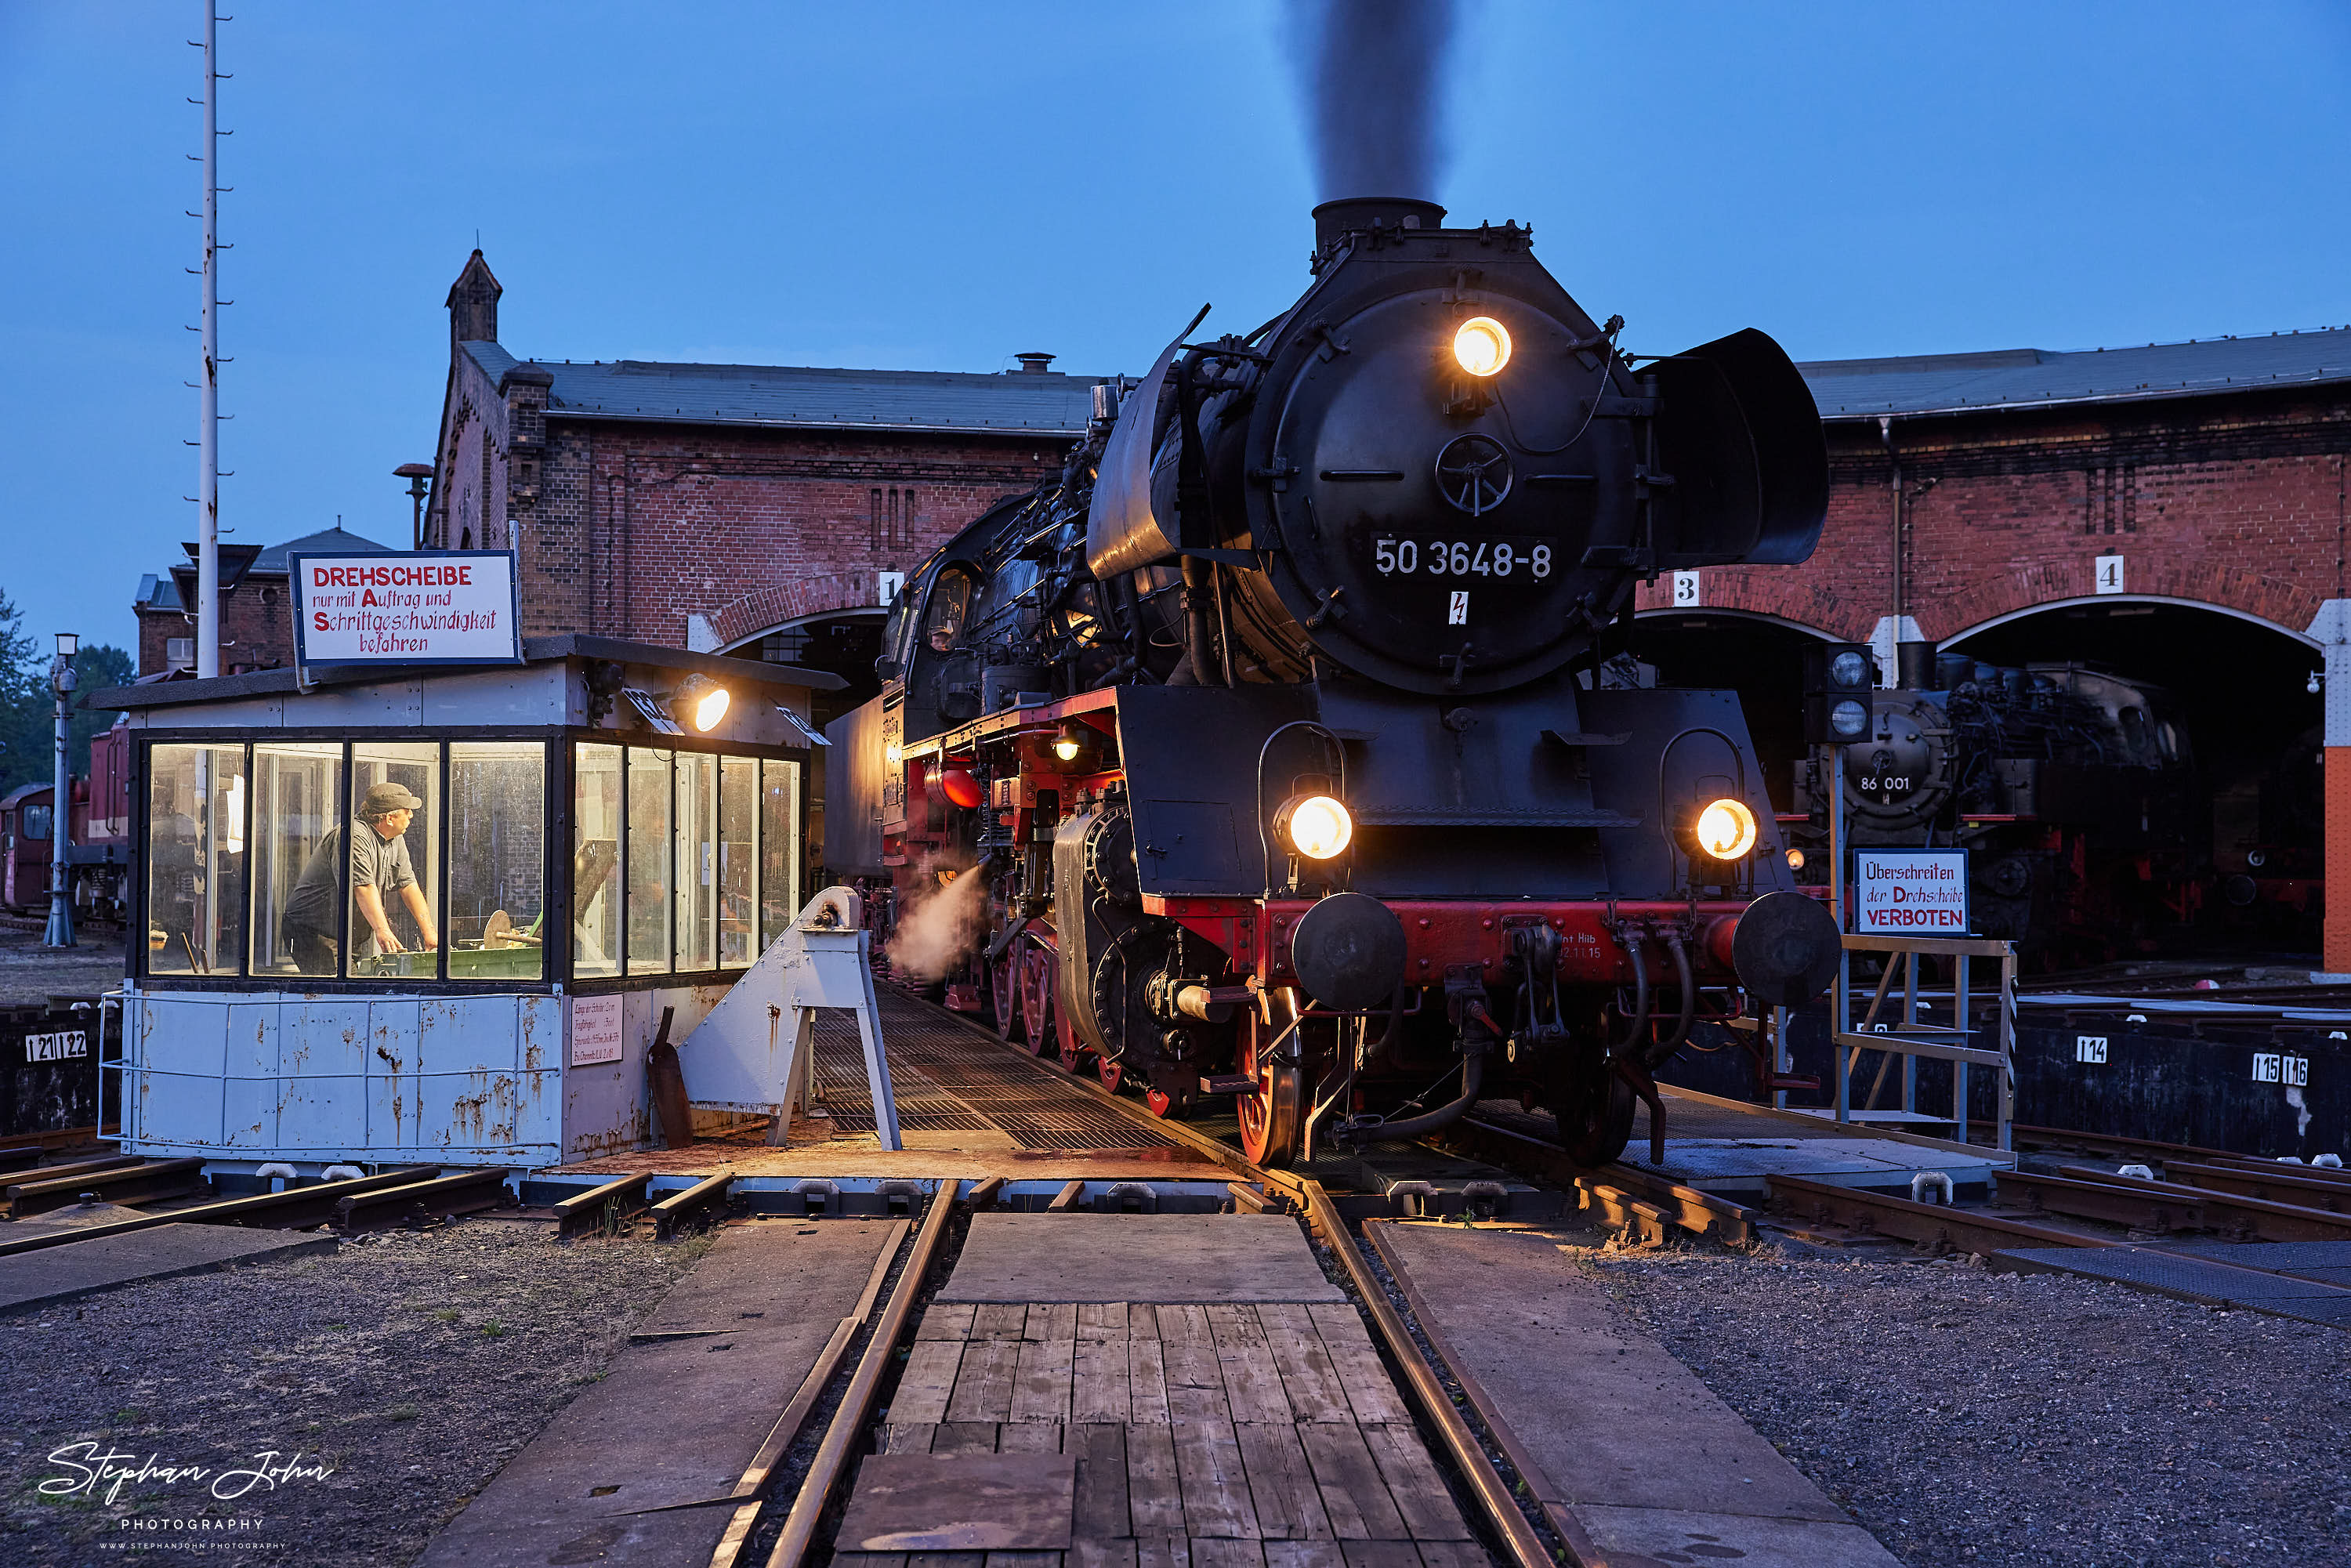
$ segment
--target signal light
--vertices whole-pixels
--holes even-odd
[[[1871,695],[1876,685],[1876,664],[1868,644],[1826,643],[1805,649],[1803,696],[1805,739],[1811,745],[1842,745],[1866,737],[1872,722]]]

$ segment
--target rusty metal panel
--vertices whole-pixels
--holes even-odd
[[[561,1124],[562,1153],[565,1159],[595,1158],[643,1147],[651,1134],[643,1057],[657,1012],[652,1006],[653,992],[621,993],[621,1058],[614,1061],[575,1064],[569,1061],[569,1027],[565,1037]]]
[[[227,1007],[225,1075],[232,1079],[273,1079],[279,1073],[279,1003],[274,999],[248,1004],[233,1003]]]
[[[231,1078],[223,1082],[222,1140],[224,1146],[239,1149],[271,1150],[278,1146],[279,1130],[278,1110],[279,1084],[274,1078]]]
[[[371,1007],[368,1057],[367,1144],[374,1148],[413,1148],[419,1143],[421,1094],[418,1075],[420,1017],[423,1004],[414,998],[372,1003]]]
[[[373,1149],[408,1149],[416,1147],[421,1140],[421,1081],[413,1072],[395,1075],[371,1075],[367,1081],[367,1144]]]
[[[517,1066],[517,997],[510,995],[429,998],[418,1002],[417,1071],[425,1075],[515,1071]]]
[[[560,1072],[549,1071],[520,1072],[517,1077],[518,1097],[512,1141],[518,1145],[559,1145],[561,1133],[560,1117],[562,1089]]]
[[[217,1080],[225,1074],[228,1006],[221,999],[187,998],[147,1000],[142,1003],[143,1020],[137,1061],[162,1073],[193,1075]]]
[[[278,1080],[279,1148],[360,1153],[366,1147],[367,1082],[363,1075],[331,1077],[314,1075]]]
[[[534,1158],[554,1154],[559,1128],[555,1107],[561,1080],[556,1072],[478,1071],[455,1074],[423,1074],[418,1081],[423,1113],[418,1144],[424,1152],[494,1154],[528,1150]]]
[[[164,1141],[204,1147],[219,1146],[222,1133],[224,1081],[216,1076],[206,1077],[140,1069],[127,1073],[126,1113],[135,1104],[139,1136],[143,1142]],[[125,1152],[143,1152],[126,1145]]]
[[[279,1073],[291,1079],[364,1076],[371,1005],[365,1000],[337,1001],[308,999],[282,1005],[279,1021]]]
[[[516,997],[518,1067],[521,1071],[559,1071],[564,1051],[567,1012],[561,998],[528,994]]]

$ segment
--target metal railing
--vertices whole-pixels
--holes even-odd
[[[1922,1058],[1951,1062],[1955,1140],[1968,1142],[1970,1069],[1981,1066],[1996,1071],[1994,1147],[2010,1151],[2013,1104],[2016,957],[2012,942],[1982,938],[1846,934],[1834,998],[1831,1050],[1834,1071],[1834,1113],[1840,1124],[1855,1121],[1851,1104],[1853,1072],[1864,1049],[1889,1053],[1873,1083],[1863,1114],[1873,1109],[1894,1056],[1901,1057],[1900,1111],[1917,1115],[1917,1061]],[[1971,960],[1998,962],[1993,1050],[1970,1043],[1980,1031],[1970,1027],[1971,1000],[1970,967]],[[1955,969],[1949,988],[1952,1020],[1948,1024],[1923,1022],[1919,1017],[1922,958],[1949,958]],[[1855,953],[1885,954],[1884,968],[1865,1011],[1857,1023],[1853,1017],[1852,958]],[[1897,1019],[1881,1022],[1898,972],[1903,977]]]

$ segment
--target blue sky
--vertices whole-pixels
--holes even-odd
[[[395,465],[430,456],[447,360],[444,297],[476,235],[506,287],[501,336],[520,354],[992,371],[1037,348],[1074,371],[1137,371],[1202,300],[1228,326],[1255,325],[1301,287],[1313,191],[1284,13],[1276,4],[909,5],[311,4],[224,0],[225,263],[223,519],[234,540],[269,543],[334,523],[396,541],[409,526]],[[1531,221],[1539,253],[1593,314],[1624,313],[1628,348],[1656,352],[1755,324],[1802,359],[2014,347],[2075,348],[2351,323],[2351,10],[2325,4],[1590,5],[1470,4],[1455,57],[1445,201],[1458,220]],[[0,585],[27,611],[26,626],[128,643],[139,574],[165,569],[194,530],[194,352],[197,146],[201,5],[0,0],[1,329],[10,357],[0,388]]]

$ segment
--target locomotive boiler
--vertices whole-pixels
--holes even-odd
[[[1826,455],[1813,398],[1783,351],[1750,329],[1667,357],[1620,352],[1621,318],[1596,323],[1535,258],[1526,226],[1447,227],[1434,203],[1366,198],[1318,206],[1311,287],[1256,331],[1193,340],[1197,317],[1138,381],[1097,387],[1094,422],[1057,480],[992,507],[906,580],[886,627],[883,695],[832,727],[825,858],[836,868],[886,865],[896,886],[894,958],[1041,1054],[1140,1089],[1161,1115],[1233,1095],[1245,1152],[1279,1166],[1322,1144],[1414,1135],[1500,1095],[1552,1108],[1566,1149],[1588,1164],[1615,1157],[1644,1100],[1664,1135],[1651,1070],[1681,1046],[1696,1019],[1740,1006],[1734,967],[1785,1001],[1824,983],[1838,938],[1818,904],[1795,895],[1740,704],[1729,692],[1620,689],[1594,676],[1621,643],[1635,584],[1675,568],[1802,562],[1814,548],[1826,506]],[[1740,919],[1756,899],[1778,893],[1771,920]]]
[[[2194,916],[2208,873],[2210,847],[2189,740],[2167,693],[2146,683],[2077,664],[2044,663],[2002,668],[1915,643],[1902,649],[1902,684],[1873,694],[1869,731],[1844,747],[1846,835],[1855,847],[1968,847],[1972,925],[1981,935],[2014,939],[2045,967],[2116,959],[2150,942],[2160,926],[2184,927]],[[1798,847],[1825,849],[1828,772],[1819,756],[1797,763],[1793,807],[1809,820],[1790,833]]]

